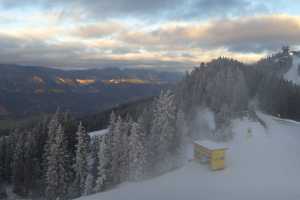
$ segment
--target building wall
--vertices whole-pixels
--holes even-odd
[[[211,169],[214,170],[220,170],[225,168],[225,149],[214,150],[210,150],[201,146],[197,144],[194,144],[194,158],[202,163],[207,163],[209,164]]]
[[[210,162],[211,169],[214,170],[220,170],[225,168],[225,150],[213,150]]]

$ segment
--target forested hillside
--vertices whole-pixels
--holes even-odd
[[[176,91],[176,101],[179,108],[183,110],[189,119],[193,119],[198,112],[197,108],[203,108],[207,107],[214,112],[218,128],[222,128],[222,126],[227,126],[232,118],[243,115],[246,112],[252,112],[256,109],[260,109],[272,115],[288,118],[296,120],[300,120],[300,87],[293,82],[285,79],[285,73],[292,67],[293,61],[297,59],[297,55],[287,55],[282,52],[252,65],[244,64],[234,60],[225,58],[220,58],[208,63],[202,65],[186,75],[184,79],[179,84]],[[276,65],[271,63],[281,63]]]
[[[63,70],[40,67],[9,65],[0,64],[0,117],[22,117],[35,114],[48,113],[54,113],[58,106],[62,110],[78,115],[92,113],[96,113],[115,106],[148,97],[159,95],[161,89],[172,87],[181,77],[181,73],[163,72],[154,70],[140,69],[123,69],[115,68],[76,70]]]
[[[0,183],[9,187],[17,194],[23,197],[44,197],[49,200],[64,199],[70,199],[85,195],[109,190],[126,181],[139,181],[157,176],[181,166],[187,140],[201,137],[212,140],[223,141],[231,140],[234,135],[231,127],[233,119],[240,118],[245,116],[265,126],[264,122],[257,116],[255,111],[259,109],[269,114],[292,119],[300,120],[300,87],[292,82],[285,79],[284,75],[294,64],[294,55],[286,55],[282,52],[267,59],[270,63],[284,59],[289,61],[284,72],[269,72],[269,70],[262,69],[266,60],[251,65],[227,58],[219,58],[203,64],[185,75],[173,91],[167,90],[161,93],[158,97],[137,102],[98,114],[77,119],[67,114],[60,112],[28,125],[17,128],[7,136],[0,137]],[[214,123],[206,133],[195,127],[195,121],[203,110],[208,110],[211,118]],[[103,128],[107,128],[106,134],[90,138],[87,132]],[[267,64],[266,68],[271,68],[272,64]],[[278,70],[275,65],[274,70]],[[192,134],[196,131],[196,135]]]

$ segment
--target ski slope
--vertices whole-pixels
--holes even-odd
[[[260,118],[266,122],[267,128],[246,118],[233,121],[233,131],[236,133],[234,139],[227,144],[229,148],[226,155],[226,170],[213,172],[209,170],[208,166],[199,164],[195,161],[189,162],[182,168],[168,173],[162,176],[145,181],[136,183],[123,183],[113,190],[93,195],[80,198],[80,200],[186,200],[217,200],[221,199],[226,200],[280,200],[284,199],[295,200],[300,200],[300,124],[292,121],[279,119],[263,114],[259,114]],[[251,129],[251,134],[247,131]]]

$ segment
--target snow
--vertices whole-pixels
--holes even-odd
[[[214,149],[226,149],[227,147],[228,146],[224,143],[219,143],[207,140],[203,140],[199,141],[200,140],[196,141],[195,142],[195,143],[204,147],[211,150]]]
[[[293,82],[295,84],[300,85],[300,77],[298,73],[298,67],[300,64],[300,57],[297,55],[293,55],[293,64],[289,71],[284,75],[284,78],[289,81]]]
[[[199,133],[201,130],[201,133],[205,133],[207,134],[202,134],[203,137],[206,138],[211,135],[216,128],[214,112],[207,108],[198,108],[196,112],[196,114],[190,126],[192,132],[192,136],[193,136],[197,139],[202,139],[204,138],[199,137]]]
[[[280,200],[284,199],[295,200],[300,200],[300,124],[292,121],[275,118],[258,112],[259,117],[266,122],[266,128],[257,122],[253,122],[247,118],[233,120],[232,125],[235,136],[232,141],[227,143],[228,147],[225,158],[226,164],[226,169],[219,171],[211,171],[207,165],[203,165],[195,161],[189,162],[182,168],[152,179],[135,183],[123,183],[116,188],[106,192],[80,198],[80,200],[98,200],[98,199],[111,200],[183,200],[182,199],[195,200],[203,199],[208,200],[217,200],[221,199],[226,200]]]
[[[205,111],[204,109],[203,116],[206,121],[207,121],[208,125],[210,131],[214,131],[216,129],[215,118],[214,113],[208,109],[206,109]]]
[[[91,138],[95,137],[99,137],[104,135],[108,133],[110,131],[107,129],[104,129],[100,130],[88,133]]]

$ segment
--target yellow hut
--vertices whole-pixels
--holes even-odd
[[[194,144],[194,158],[204,164],[208,163],[212,171],[213,170],[221,170],[225,168],[225,150],[227,149],[226,145],[222,143],[218,143],[206,140],[202,140],[204,141],[195,141]]]

